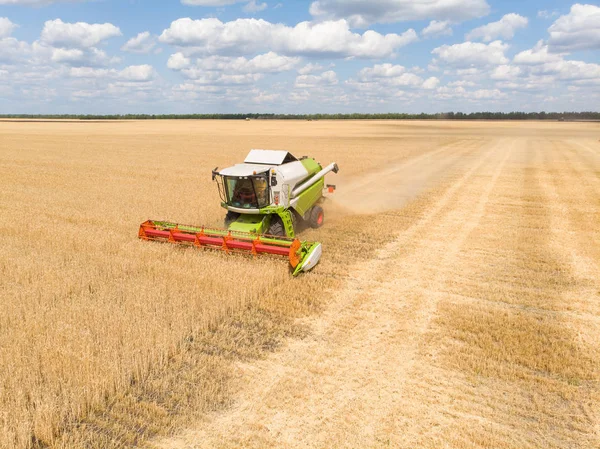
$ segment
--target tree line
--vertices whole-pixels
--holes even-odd
[[[477,112],[471,113],[453,112],[429,114],[388,113],[370,114],[365,113],[337,114],[269,114],[250,113],[218,114],[120,114],[99,115],[61,114],[1,114],[0,118],[21,119],[63,119],[86,120],[183,120],[187,119],[196,120],[244,120],[248,119],[257,120],[556,120],[560,121],[583,120],[600,120],[600,112]]]

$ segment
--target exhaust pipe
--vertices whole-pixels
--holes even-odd
[[[316,174],[305,183],[295,188],[291,193],[291,197],[294,198],[312,186],[330,172],[338,173],[339,169],[336,163],[332,163],[326,167]]]

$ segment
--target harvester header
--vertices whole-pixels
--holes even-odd
[[[284,256],[288,258],[294,275],[311,270],[319,262],[323,248],[319,242],[305,242],[296,238],[296,225],[301,221],[317,229],[324,224],[324,211],[320,205],[324,198],[324,176],[331,172],[338,173],[338,165],[333,163],[324,168],[312,158],[305,157],[298,159],[287,151],[273,150],[251,150],[243,163],[220,170],[216,167],[212,173],[212,178],[217,184],[223,208],[227,210],[224,222],[226,229],[211,229],[203,227],[182,225],[163,221],[148,220],[139,227],[139,238],[146,240],[155,240],[204,248],[219,249],[228,252],[245,252],[255,256],[264,255]],[[333,192],[336,186],[328,185],[328,191]]]

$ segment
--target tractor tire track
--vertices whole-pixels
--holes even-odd
[[[579,151],[572,150],[574,143],[557,142],[543,159],[544,169],[539,176],[541,184],[550,204],[555,206],[556,212],[551,215],[552,241],[556,252],[564,255],[575,281],[570,290],[563,293],[564,301],[568,310],[563,316],[584,351],[597,361],[600,359],[600,344],[597,339],[600,334],[600,266],[597,261],[600,255],[598,244],[598,229],[593,217],[598,214],[599,183],[597,178],[588,175],[589,171],[598,169],[599,159],[594,159],[593,163]],[[595,381],[581,388],[580,399],[583,415],[594,424],[588,440],[580,442],[580,448],[588,444],[600,448],[600,364],[596,363]],[[549,176],[559,168],[570,173],[565,182],[558,184],[558,176]],[[578,144],[580,148],[592,151],[584,145]]]

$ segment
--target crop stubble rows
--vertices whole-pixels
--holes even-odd
[[[242,131],[229,125],[206,126],[183,123],[162,128],[116,124],[108,130],[20,128],[2,131],[3,229],[7,257],[2,259],[2,293],[8,300],[0,326],[3,378],[0,406],[6,445],[38,443],[119,447],[174,428],[173,416],[218,410],[178,438],[158,443],[167,447],[214,445],[346,447],[426,446],[479,447],[591,446],[598,443],[598,229],[598,153],[589,128],[568,129],[568,139],[542,124],[505,129],[504,125],[354,124],[259,124]],[[283,146],[299,154],[315,154],[325,162],[335,159],[343,168],[338,199],[327,227],[304,235],[322,240],[327,250],[323,265],[300,282],[290,281],[279,263],[268,260],[254,262],[131,242],[131,224],[151,216],[217,224],[220,216],[214,191],[200,173],[242,157],[246,148]],[[239,364],[278,346],[284,338],[293,338],[283,351],[262,361]],[[323,314],[294,324],[289,320],[325,307]],[[350,209],[353,204],[378,215],[356,216]]]

